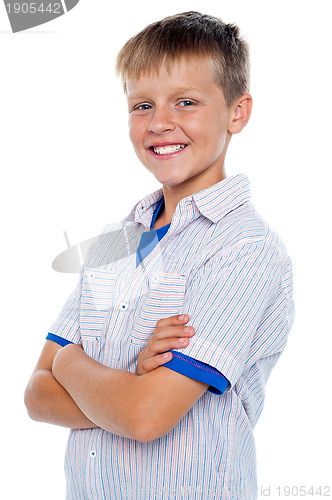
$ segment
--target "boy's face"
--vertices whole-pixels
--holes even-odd
[[[145,167],[150,170],[162,185],[181,190],[184,196],[197,192],[218,182],[224,178],[223,165],[228,144],[231,136],[230,127],[234,120],[237,106],[227,107],[222,90],[213,80],[209,60],[195,59],[189,62],[183,58],[173,64],[169,75],[164,62],[159,72],[141,76],[138,80],[129,79],[127,83],[130,138],[138,157]]]

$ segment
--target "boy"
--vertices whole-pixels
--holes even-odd
[[[265,382],[284,348],[293,319],[291,262],[280,240],[255,211],[249,200],[249,183],[245,174],[226,178],[224,167],[225,155],[232,135],[240,132],[249,120],[252,101],[249,91],[249,60],[247,44],[239,37],[238,28],[193,11],[166,18],[149,26],[126,43],[118,55],[117,70],[121,75],[128,101],[130,137],[140,162],[162,183],[162,188],[140,201],[123,221],[106,228],[86,258],[77,287],[49,332],[45,346],[26,390],[26,404],[32,418],[71,428],[66,457],[67,499],[197,499],[213,498],[250,500],[257,497],[255,452],[253,430],[263,406]],[[129,248],[138,248],[134,255]]]

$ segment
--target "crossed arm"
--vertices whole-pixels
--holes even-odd
[[[79,345],[71,344],[63,348],[51,341],[47,340],[39,360],[26,389],[25,401],[30,417],[35,420],[47,422],[72,428],[85,428],[100,427],[115,434],[143,442],[149,442],[170,432],[179,421],[203,394],[207,390],[208,385],[185,376],[162,366],[157,366],[162,362],[160,357],[149,358],[149,350],[153,354],[151,345],[142,353],[140,369],[136,374],[126,371],[107,367],[90,358]],[[183,329],[183,322],[173,317],[160,320],[156,327],[162,329],[170,335],[171,328]],[[178,347],[178,338],[172,338],[172,345],[164,340],[160,351]],[[180,336],[188,338],[187,334],[182,330]],[[145,366],[152,371],[144,370]]]

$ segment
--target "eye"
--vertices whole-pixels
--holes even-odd
[[[187,107],[195,105],[195,102],[187,99],[185,100],[183,100],[178,104],[183,107]]]
[[[151,109],[152,107],[151,105],[147,104],[143,103],[145,104],[141,104],[137,106],[135,106],[134,110],[143,110],[143,111]]]

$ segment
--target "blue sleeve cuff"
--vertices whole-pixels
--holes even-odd
[[[69,344],[71,344],[73,343],[59,336],[55,335],[51,333],[48,333],[46,340],[50,340],[62,346],[63,347]]]
[[[210,385],[208,390],[213,393],[219,395],[223,394],[229,385],[229,382],[218,370],[211,366],[181,353],[177,351],[169,350],[172,352],[173,356],[172,360],[162,365],[191,378]]]

